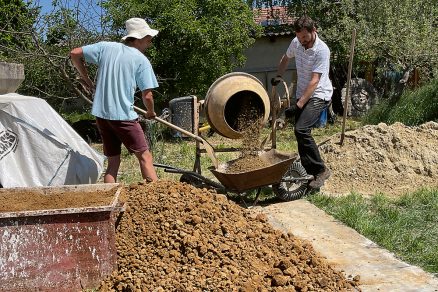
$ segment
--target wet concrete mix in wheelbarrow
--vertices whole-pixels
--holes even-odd
[[[326,194],[333,195],[342,195],[355,192],[367,195],[373,195],[377,193],[381,193],[392,196],[396,196],[415,191],[422,187],[438,187],[438,138],[438,124],[434,122],[428,122],[419,126],[411,127],[398,123],[388,125],[383,123],[376,125],[368,125],[352,131],[346,131],[343,146],[340,145],[340,134],[334,135],[325,143],[320,146],[321,156],[332,171],[332,175],[325,183],[321,191]]]
[[[238,126],[237,130],[242,133],[240,152],[239,158],[228,163],[226,169],[223,170],[229,174],[246,172],[257,169],[265,168],[271,165],[267,162],[259,158],[260,144],[260,138],[262,127],[262,120],[258,117],[258,113],[250,108],[242,111],[238,117]]]
[[[150,183],[137,183],[123,188],[121,199],[127,198],[127,209],[122,215],[116,231],[116,244],[118,256],[118,269],[102,281],[99,291],[350,291],[357,291],[358,279],[346,279],[345,275],[331,267],[324,259],[316,253],[309,242],[302,241],[291,234],[286,234],[273,228],[262,214],[256,215],[228,200],[225,196],[214,193],[206,189],[198,189],[188,184],[171,181],[158,181]]]

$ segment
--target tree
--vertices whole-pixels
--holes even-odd
[[[7,50],[6,47],[13,47],[18,49],[22,48],[29,43],[29,39],[15,33],[26,29],[33,24],[33,19],[31,16],[31,12],[28,7],[20,0],[0,0],[0,60],[5,61],[15,55],[13,52]]]
[[[154,46],[148,55],[160,80],[160,92],[168,97],[173,97],[193,94],[203,96],[215,79],[243,64],[245,59],[244,52],[254,41],[254,36],[260,32],[260,28],[254,23],[252,13],[249,7],[241,0],[187,0],[183,1],[165,0],[160,1],[150,0],[141,1],[127,0],[111,0],[105,5],[113,22],[113,27],[122,34],[125,20],[131,17],[141,17],[147,19],[151,26],[161,31],[153,41]]]
[[[415,68],[420,68],[425,71],[422,75],[424,79],[430,78],[438,73],[433,71],[438,69],[438,28],[438,7],[435,0],[391,0],[387,1],[375,0],[364,1],[352,0],[285,0],[290,15],[299,16],[306,14],[316,20],[319,25],[318,31],[320,36],[329,46],[332,52],[332,63],[336,65],[348,63],[349,50],[351,41],[351,33],[354,27],[357,31],[357,35],[355,51],[355,72],[360,73],[366,70],[363,64],[373,64],[377,69],[379,75],[388,70],[405,71]],[[272,1],[264,0],[261,5],[269,5]]]
[[[101,39],[105,29],[100,26],[102,16],[95,13],[90,14],[90,7],[94,7],[92,0],[86,1],[69,1],[67,6],[59,1],[53,1],[53,11],[43,14],[41,12],[41,6],[37,3],[31,3],[26,6],[20,1],[14,1],[27,8],[26,13],[11,9],[11,4],[6,7],[12,16],[6,18],[4,26],[10,30],[0,29],[0,33],[13,37],[13,41],[8,42],[1,46],[0,56],[4,56],[3,61],[21,63],[25,65],[25,79],[19,89],[20,93],[44,98],[57,110],[65,104],[77,99],[78,95],[83,94],[82,88],[75,78],[76,73],[71,67],[68,61],[68,53],[74,47],[89,42],[94,42]]]
[[[212,1],[200,0],[176,1],[169,0],[159,1],[108,1],[101,8],[94,0],[78,1],[54,1],[52,11],[43,15],[37,2],[31,7],[34,23],[24,29],[12,31],[19,41],[25,36],[32,40],[30,45],[19,49],[9,45],[4,49],[10,52],[14,52],[15,62],[25,63],[26,78],[19,90],[22,93],[46,98],[56,108],[60,108],[63,104],[74,102],[79,94],[83,94],[81,86],[75,79],[76,73],[68,63],[68,53],[73,47],[85,45],[102,40],[118,42],[125,33],[124,22],[131,17],[142,17],[147,19],[151,26],[160,30],[159,34],[154,40],[154,47],[147,52],[160,82],[160,86],[155,95],[157,102],[166,102],[173,97],[193,94],[202,97],[215,79],[241,65],[244,60],[244,50],[250,46],[260,29],[253,21],[251,10],[245,3],[239,0],[216,0]],[[95,72],[91,66],[91,73]]]

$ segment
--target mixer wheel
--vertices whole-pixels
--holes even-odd
[[[302,198],[306,194],[307,190],[307,181],[302,181],[304,180],[293,182],[286,180],[293,180],[293,178],[299,178],[307,176],[306,171],[299,161],[294,161],[288,170],[283,177],[282,181],[278,184],[272,185],[272,189],[278,198],[284,201],[291,201],[296,200]]]

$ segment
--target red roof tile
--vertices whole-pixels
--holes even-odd
[[[288,16],[287,11],[287,7],[281,6],[273,6],[273,7],[253,9],[254,20],[255,22],[264,26],[275,25],[293,24],[295,18]]]

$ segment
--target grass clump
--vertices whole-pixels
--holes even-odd
[[[381,246],[397,255],[401,259],[411,264],[421,266],[424,270],[438,274],[438,189],[423,189],[413,193],[404,195],[398,198],[390,198],[380,194],[368,198],[355,193],[344,197],[329,197],[319,194],[308,198],[312,203]]]
[[[364,125],[371,124],[377,124],[381,122],[388,124],[392,124],[396,122],[400,122],[409,126],[415,126],[430,121],[438,121],[438,79],[434,79],[418,89],[410,91],[405,91],[399,98],[386,100],[372,108],[368,114],[363,118],[362,122]]]
[[[85,111],[83,112],[73,112],[67,113],[65,112],[61,113],[62,118],[68,122],[68,123],[72,124],[79,121],[84,120],[95,120],[95,118],[91,113],[90,111]]]

